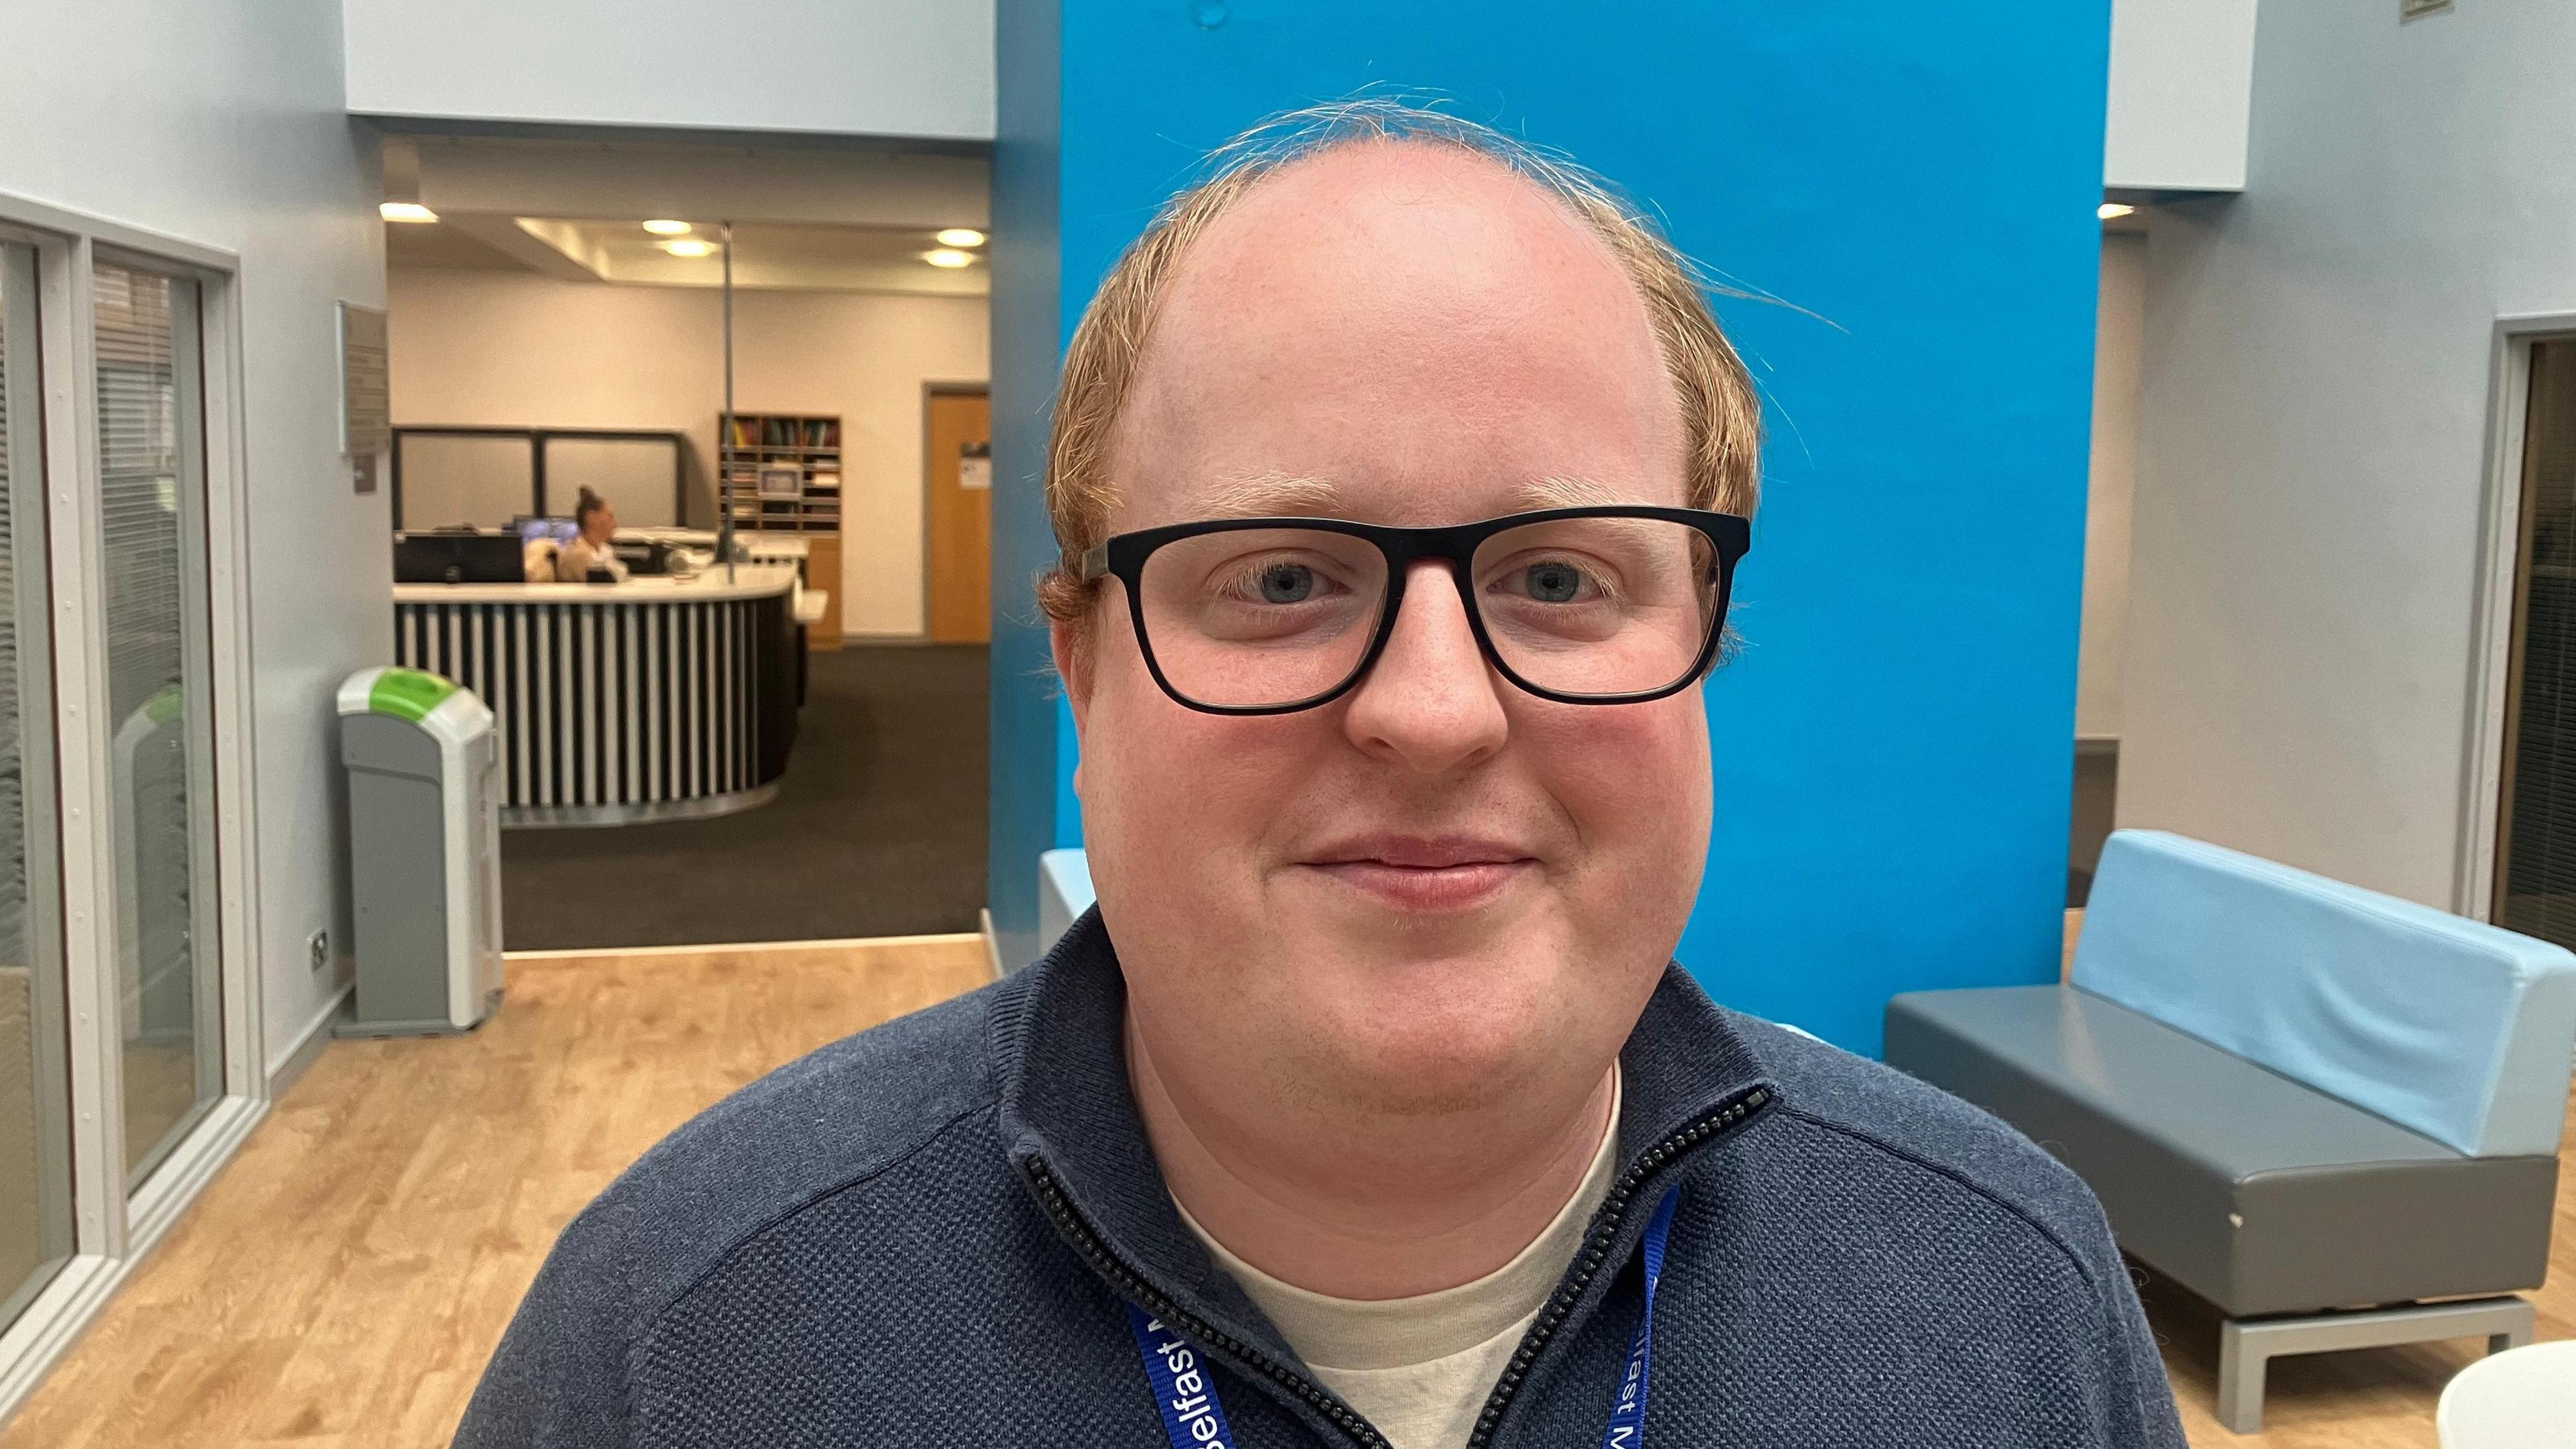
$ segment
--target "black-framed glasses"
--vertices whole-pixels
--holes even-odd
[[[1115,535],[1083,555],[1079,571],[1085,583],[1112,574],[1124,584],[1134,628],[1151,674],[1169,697],[1196,711],[1232,715],[1278,714],[1322,706],[1353,688],[1382,653],[1398,616],[1411,563],[1447,561],[1483,656],[1516,687],[1548,700],[1584,704],[1636,703],[1675,694],[1707,672],[1722,637],[1734,566],[1750,546],[1747,519],[1706,510],[1634,505],[1603,505],[1522,512],[1456,526],[1407,529],[1326,518],[1280,517],[1206,520]]]

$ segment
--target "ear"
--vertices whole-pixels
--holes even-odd
[[[1050,642],[1054,666],[1063,683],[1076,725],[1078,744],[1086,729],[1089,696],[1091,688],[1091,649],[1085,648],[1078,624],[1056,619],[1050,626]]]

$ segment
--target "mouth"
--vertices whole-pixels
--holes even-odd
[[[1525,849],[1507,842],[1477,838],[1376,835],[1341,842],[1300,863],[1301,867],[1339,886],[1400,910],[1417,913],[1456,913],[1488,905],[1537,868],[1540,862]]]

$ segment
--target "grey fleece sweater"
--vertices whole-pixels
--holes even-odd
[[[651,1151],[565,1230],[490,1365],[455,1440],[460,1446],[1155,1445],[1166,1437],[1121,1304],[1133,1301],[1174,1326],[1209,1362],[1237,1442],[1252,1448],[1383,1443],[1320,1382],[1179,1222],[1138,1122],[1119,1045],[1124,978],[1095,911],[1045,961],[998,984],[827,1047],[722,1102]],[[1640,1302],[1637,1243],[1666,1188],[1683,1185],[1656,1309],[1647,1442],[1662,1449],[1882,1446],[2184,1449],[2160,1361],[2098,1207],[2077,1178],[2002,1123],[1879,1065],[1716,1007],[1679,968],[1670,968],[1624,1049],[1619,1174],[1577,1257],[1486,1405],[1476,1443],[1503,1447],[1599,1444]]]

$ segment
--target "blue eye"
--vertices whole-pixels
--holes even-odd
[[[1565,562],[1550,562],[1533,565],[1524,571],[1525,587],[1529,597],[1540,602],[1559,603],[1572,602],[1579,596],[1584,581],[1580,570]]]
[[[1303,602],[1312,596],[1316,582],[1313,570],[1303,564],[1275,563],[1263,568],[1258,580],[1259,593],[1264,602],[1275,604],[1289,604]]]

